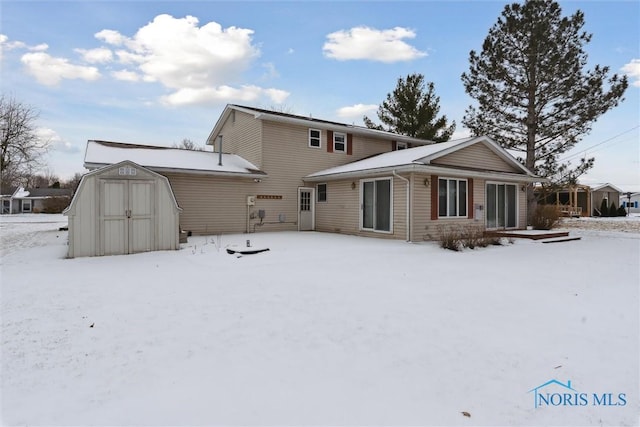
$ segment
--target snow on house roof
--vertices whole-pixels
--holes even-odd
[[[606,187],[609,187],[618,192],[620,193],[624,192],[622,190],[610,183],[604,183],[602,184],[591,184],[590,186],[592,191],[597,191],[602,189]]]
[[[484,143],[498,155],[528,176],[533,177],[535,176],[529,171],[507,152],[490,139],[486,137],[469,137],[461,139],[402,150],[393,151],[381,154],[358,161],[331,168],[308,175],[307,178],[316,178],[355,173],[359,172],[375,170],[383,170],[398,167],[404,167],[414,165],[429,165],[432,160],[443,156],[476,143]]]
[[[398,134],[382,130],[368,128],[364,126],[342,123],[287,113],[246,106],[232,104],[228,104],[219,118],[207,139],[207,144],[213,145],[216,139],[220,134],[225,123],[232,111],[239,111],[253,115],[255,119],[287,123],[321,129],[330,129],[343,132],[396,141],[409,143],[413,145],[425,145],[435,143],[432,141]]]
[[[198,151],[164,147],[130,144],[93,140],[88,140],[85,155],[84,166],[91,169],[117,163],[128,160],[155,171],[210,174],[219,175],[238,175],[250,177],[257,176],[264,177],[266,174],[258,169],[255,165],[235,154],[222,153],[222,166],[219,165],[219,154],[208,151]]]

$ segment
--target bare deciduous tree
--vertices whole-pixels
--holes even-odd
[[[195,151],[204,151],[204,147],[198,145],[194,142],[188,138],[184,138],[179,144],[174,144],[173,147],[176,148]]]
[[[11,97],[0,95],[0,183],[1,187],[15,185],[21,177],[33,170],[36,166],[41,164],[42,157],[48,149],[49,141],[44,141],[38,137],[35,124],[39,113],[32,107],[22,103]]]

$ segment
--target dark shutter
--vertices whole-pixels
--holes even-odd
[[[347,134],[347,145],[346,149],[347,151],[347,155],[352,155],[353,147],[352,148],[353,142],[353,135],[351,134]]]
[[[397,149],[397,142],[395,141],[391,141],[392,147],[392,151],[396,151]]]
[[[468,218],[473,220],[474,216],[474,209],[473,202],[474,204],[473,189],[474,191],[473,184],[473,180],[472,178],[468,178],[467,183],[467,190],[468,204],[467,202]]]
[[[333,138],[333,131],[329,130],[327,130],[327,152],[332,153],[333,151],[333,147],[334,143]]]
[[[431,220],[437,220],[438,218],[438,175],[431,175],[431,182],[430,186],[431,194]]]

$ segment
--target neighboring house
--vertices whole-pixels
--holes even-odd
[[[640,192],[632,193],[623,193],[620,197],[618,206],[624,206],[627,210],[628,213],[640,213]]]
[[[91,169],[129,160],[167,177],[182,211],[180,217],[181,229],[197,234],[211,234],[292,230],[313,230],[419,241],[437,237],[443,226],[475,225],[488,229],[516,229],[526,227],[526,184],[542,181],[488,137],[476,137],[436,144],[432,142],[368,128],[236,105],[227,105],[206,141],[216,152],[203,152],[98,141],[88,141],[84,166]]]
[[[6,195],[2,195],[2,214],[31,213],[38,213],[46,211],[52,207],[51,202],[55,200],[56,204],[60,206],[60,209],[54,209],[60,211],[70,202],[72,194],[72,189],[48,188],[42,188],[26,189],[20,186],[10,196]]]
[[[544,195],[542,194],[543,188],[539,186],[535,191],[540,195],[542,204],[555,204],[560,210],[561,214],[572,217],[585,216],[599,215],[601,204],[603,199],[607,200],[607,207],[614,201],[618,207],[619,199],[623,191],[612,184],[608,183],[604,184],[589,185],[577,184],[568,186]]]

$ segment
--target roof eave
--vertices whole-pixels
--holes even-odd
[[[268,178],[268,175],[264,172],[241,172],[219,171],[174,168],[149,166],[141,165],[145,168],[158,173],[175,173],[199,175],[207,175],[225,177],[250,178],[257,178],[261,179]],[[107,163],[99,163],[85,162],[84,167],[88,169],[95,169],[112,165]]]
[[[309,176],[305,177],[303,180],[309,182],[316,182],[340,180],[354,178],[362,178],[395,172],[399,173],[416,172],[433,174],[443,176],[457,176],[473,178],[493,179],[508,182],[525,182],[529,183],[542,182],[548,182],[548,179],[527,174],[516,174],[504,172],[488,171],[478,171],[463,169],[455,169],[430,165],[418,164],[404,164],[406,165],[389,166],[349,172]]]

